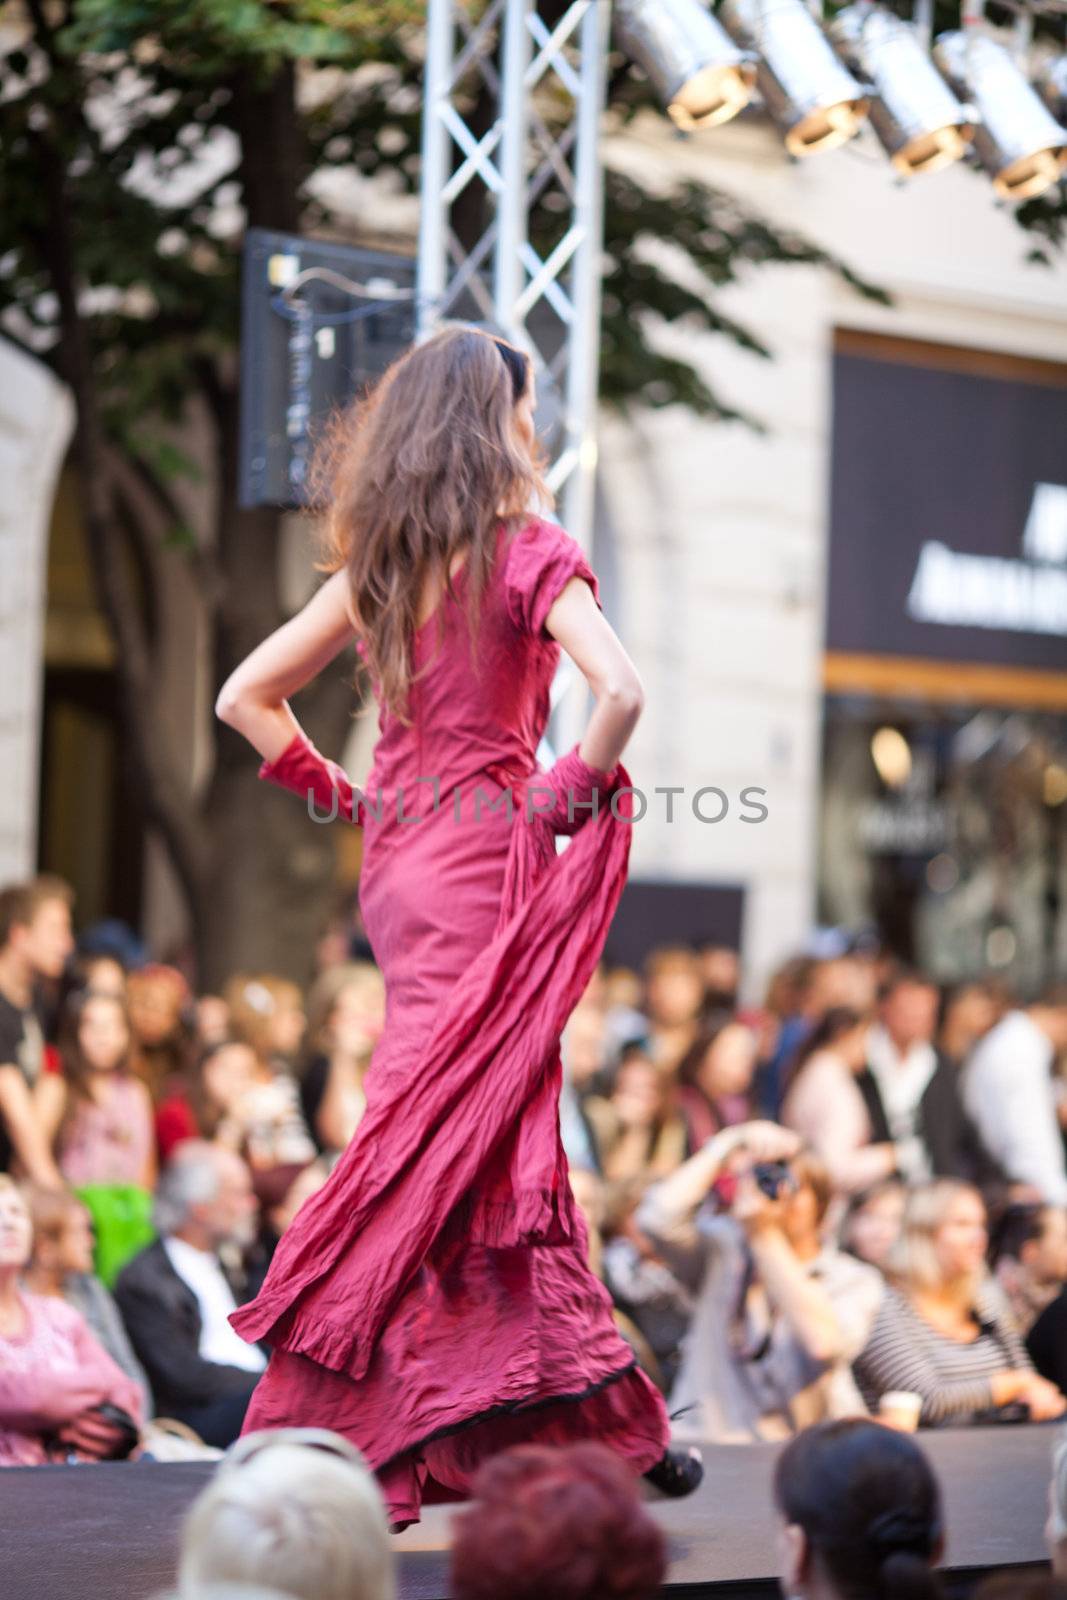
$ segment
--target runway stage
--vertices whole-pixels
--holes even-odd
[[[0,1600],[145,1600],[172,1585],[179,1524],[183,1513],[211,1472],[211,1466],[147,1464],[0,1470]],[[945,1489],[949,1537],[945,1566],[951,1593],[964,1595],[990,1570],[1041,1564],[1052,1427],[1007,1427],[926,1433],[921,1438]],[[706,1477],[698,1494],[676,1503],[655,1499],[654,1512],[668,1532],[671,1560],[667,1591],[674,1600],[726,1600],[777,1595],[769,1486],[775,1446],[705,1448]],[[450,1507],[428,1508],[422,1523],[397,1537],[401,1600],[447,1600],[446,1553]]]

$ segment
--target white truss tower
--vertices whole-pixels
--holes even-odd
[[[599,266],[602,232],[602,179],[598,149],[610,21],[611,0],[574,0],[551,31],[536,13],[533,0],[490,0],[484,9],[461,0],[429,0],[422,145],[421,207],[418,264],[418,338],[426,337],[441,320],[467,315],[497,324],[506,337],[529,352],[539,381],[549,374],[562,395],[563,422],[549,476],[564,525],[588,553],[591,547],[596,441],[595,431],[600,311]],[[553,689],[553,746],[559,754],[579,738],[585,684],[564,656]],[[453,211],[472,183],[488,190],[487,226],[473,247],[462,246],[453,227]],[[529,215],[540,205],[560,224],[560,236],[543,260],[529,240]],[[476,88],[485,87],[495,111],[487,131],[479,135],[467,123]]]

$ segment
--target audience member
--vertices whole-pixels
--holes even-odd
[[[690,1050],[683,1057],[678,1067],[679,1105],[687,1127],[687,1154],[695,1154],[712,1135],[724,1128],[749,1120],[753,1113],[753,1087],[757,1061],[757,1040],[752,1030],[738,1020],[726,1016],[703,1030]]]
[[[1067,1166],[1053,1082],[1053,1068],[1057,1054],[1067,1048],[1067,986],[1060,984],[1048,990],[1034,1004],[1010,1011],[976,1044],[963,1074],[963,1095],[966,1108],[985,1144],[1011,1182],[1029,1185],[1050,1205],[1067,1206]]]
[[[194,1600],[218,1583],[265,1585],[297,1600],[395,1600],[396,1580],[386,1512],[375,1476],[357,1448],[339,1435],[318,1429],[286,1429],[245,1434],[221,1461],[212,1480],[194,1503],[183,1526],[179,1564],[179,1591],[184,1600]]]
[[[597,1168],[610,1190],[629,1190],[636,1184],[644,1185],[675,1170],[686,1156],[686,1125],[678,1111],[673,1080],[651,1058],[641,1045],[633,1044],[624,1048],[610,1093],[604,1096],[590,1095],[584,1100],[583,1110],[591,1129]],[[613,1197],[609,1196],[609,1211],[613,1206]]]
[[[136,1354],[148,1375],[158,1413],[174,1417],[192,1427],[208,1444],[225,1447],[237,1438],[253,1388],[267,1362],[262,1350],[240,1338],[227,1319],[252,1285],[238,1283],[222,1262],[220,1251],[250,1246],[255,1234],[255,1203],[248,1166],[233,1152],[197,1140],[180,1144],[160,1177],[154,1218],[161,1237],[133,1258],[120,1275],[114,1293]]]
[[[379,970],[372,963],[345,963],[332,968],[317,979],[309,997],[307,1038],[308,1060],[300,1075],[300,1095],[303,1115],[320,1152],[335,1153],[344,1150],[356,1129],[365,1109],[364,1081],[376,1043],[384,1027],[385,1005],[384,984]]]
[[[225,985],[223,997],[228,1009],[230,1030],[253,1047],[258,1057],[274,1071],[292,1072],[308,1025],[301,990],[295,983],[271,974],[250,976],[237,976]]]
[[[704,1012],[710,1018],[725,1012],[731,1012],[737,1008],[741,977],[739,952],[732,946],[714,941],[703,941],[697,948],[704,989]]]
[[[14,1170],[38,1184],[61,1189],[62,1179],[41,1128],[34,1102],[35,1089],[45,1069],[45,1038],[39,1013],[42,1000],[41,985],[44,979],[58,980],[74,945],[71,927],[72,892],[64,880],[44,875],[27,884],[11,885],[0,891],[0,1171]]]
[[[825,1244],[820,1233],[832,1192],[826,1169],[802,1152],[797,1136],[773,1124],[756,1122],[721,1132],[674,1174],[650,1188],[636,1211],[636,1222],[694,1298],[696,1308],[685,1342],[670,1409],[696,1414],[676,1427],[678,1435],[727,1442],[783,1437],[811,1419],[864,1409],[847,1368],[865,1342],[883,1289],[876,1271]]]
[[[484,1463],[473,1480],[471,1505],[452,1515],[449,1593],[458,1600],[606,1600],[650,1600],[660,1592],[667,1569],[666,1542],[660,1526],[641,1502],[638,1477],[615,1451],[597,1441],[558,1446],[519,1444]]]
[[[898,968],[889,975],[880,992],[877,1019],[867,1032],[867,1061],[857,1080],[870,1117],[873,1143],[891,1142],[895,1150],[897,1166],[910,1182],[926,1181],[934,1177],[956,1177],[985,1187],[1003,1183],[1004,1174],[985,1148],[962,1104],[955,1066],[939,1054],[934,1043],[939,997],[935,983],[912,969]]]
[[[1067,1212],[1057,1207],[1037,1204],[1007,1206],[998,1219],[991,1236],[990,1261],[998,1281],[1007,1298],[1021,1333],[1027,1334],[1041,1313],[1056,1297],[1067,1281]]]
[[[31,1257],[32,1227],[28,1205],[11,1178],[0,1173],[0,1466],[29,1466],[69,1460],[103,1460],[129,1454],[144,1416],[141,1394],[136,1383],[117,1366],[91,1332],[83,1317],[60,1297],[27,1293],[19,1283]],[[116,1408],[112,1416],[100,1408]]]
[[[886,1179],[853,1195],[850,1199],[840,1227],[841,1248],[883,1272],[889,1252],[899,1237],[902,1225],[907,1191],[902,1181],[894,1177]]]
[[[1067,1286],[1063,1286],[1036,1318],[1026,1335],[1027,1351],[1037,1371],[1057,1387],[1063,1394],[1067,1395]]]
[[[56,1154],[63,1179],[81,1193],[92,1214],[96,1240],[96,1270],[105,1282],[111,1284],[123,1264],[153,1236],[150,1222],[151,1198],[157,1171],[153,1110],[149,1091],[131,1069],[131,1031],[124,998],[83,989],[69,994],[60,1020],[59,1048],[62,1073],[43,1076],[35,1097],[41,1125]]]
[[[1051,1566],[1055,1578],[1067,1584],[1067,1428],[1060,1431],[1053,1447],[1051,1476],[1049,1485],[1048,1506],[1048,1518],[1045,1529],[1045,1535]]]
[[[860,1013],[848,1007],[832,1007],[809,1033],[785,1077],[781,1117],[783,1123],[801,1136],[824,1161],[837,1188],[851,1194],[897,1172],[898,1152],[891,1140],[877,1140],[867,1105],[857,1080],[866,1065],[868,1024]]]
[[[942,1592],[934,1571],[945,1549],[940,1486],[920,1448],[911,1438],[861,1418],[827,1422],[808,1428],[785,1446],[775,1466],[773,1495],[781,1527],[781,1583],[784,1594],[804,1600],[935,1600]]]
[[[936,1041],[939,1053],[959,1071],[977,1042],[999,1021],[1003,1012],[1001,1002],[993,986],[984,980],[949,986],[941,993]]]
[[[921,1397],[920,1424],[928,1426],[988,1420],[1046,1420],[1063,1414],[1067,1400],[1033,1369],[1003,1293],[985,1267],[987,1239],[985,1206],[978,1191],[961,1181],[943,1179],[909,1193],[901,1236],[886,1262],[889,1282],[868,1341],[855,1362],[855,1372],[870,1408],[876,1411],[884,1394],[903,1391]]]
[[[187,1085],[193,1059],[195,1011],[188,982],[176,967],[153,961],[129,973],[127,984],[129,1014],[134,1037],[133,1068],[145,1083],[156,1105],[174,1091],[175,1085]]]
[[[71,1192],[24,1186],[23,1193],[30,1210],[33,1240],[32,1258],[23,1278],[26,1288],[35,1295],[59,1297],[81,1314],[97,1340],[120,1369],[138,1385],[143,1401],[143,1418],[152,1415],[152,1396],[146,1375],[135,1354],[113,1297],[93,1269],[93,1236],[91,1215],[83,1203]]]
[[[699,959],[693,950],[683,945],[661,947],[650,954],[645,963],[646,1001],[651,1052],[658,1066],[668,1072],[674,1072],[685,1053],[692,1047],[699,1031],[704,999],[704,986]]]

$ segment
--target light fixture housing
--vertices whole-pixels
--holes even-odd
[[[616,0],[613,12],[613,28],[616,45],[645,72],[674,123],[686,131],[710,126],[730,120],[750,101],[757,76],[753,60],[738,48],[701,0]]]
[[[837,13],[828,31],[837,51],[851,70],[872,85],[869,117],[872,128],[897,171],[906,177],[938,170],[961,158],[975,132],[971,117],[933,65],[915,28],[883,7],[860,0]]]
[[[1055,119],[1061,123],[1067,121],[1067,56],[1061,56],[1049,60],[1037,75],[1036,86],[1042,99]]]
[[[799,157],[840,145],[856,134],[870,106],[864,90],[840,60],[804,0],[724,0],[719,15],[732,38],[744,48],[757,53],[757,82],[768,111],[784,132],[785,144],[791,155]]]
[[[1041,193],[1057,181],[1067,166],[1067,129],[1060,126],[1004,47],[972,26],[965,30],[952,30],[939,36],[933,45],[933,60],[954,91],[975,106],[979,120],[973,140],[976,152],[992,178],[994,189],[1004,200],[1021,201]]]

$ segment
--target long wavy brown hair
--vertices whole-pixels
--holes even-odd
[[[528,449],[513,424],[514,410],[526,392],[531,368],[525,353],[481,330],[457,325],[440,332],[395,361],[369,393],[340,415],[329,432],[319,457],[317,480],[326,502],[326,555],[317,568],[332,573],[346,568],[350,582],[352,619],[365,646],[365,666],[379,686],[379,703],[410,727],[409,692],[415,678],[413,655],[420,600],[427,582],[458,601],[449,567],[462,551],[466,621],[474,670],[483,597],[492,572],[498,525],[520,526],[534,509],[549,509],[553,502],[543,478],[540,453]],[[440,645],[445,598],[433,612]]]

